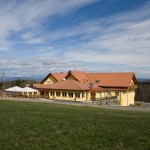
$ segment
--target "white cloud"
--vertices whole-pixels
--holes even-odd
[[[45,43],[45,46],[34,46],[37,54],[31,61],[31,57],[26,63],[23,59],[16,62],[9,60],[2,64],[7,64],[8,66],[7,70],[13,72],[13,74],[20,74],[25,76],[31,74],[31,75],[44,73],[52,71],[67,71],[71,69],[75,69],[91,71],[133,71],[137,72],[138,76],[148,77],[150,73],[150,58],[149,60],[150,52],[149,48],[150,46],[150,29],[149,31],[150,23],[150,3],[146,3],[144,7],[128,12],[126,12],[111,16],[85,22],[75,25],[69,28],[52,31],[46,33],[42,31],[42,27],[41,22],[44,22],[47,17],[51,17],[55,15],[63,15],[67,13],[71,13],[75,10],[89,3],[93,2],[93,0],[80,0],[82,1],[75,0],[69,1],[71,0],[46,0],[42,1],[28,0],[18,4],[13,1],[7,5],[0,6],[0,45],[3,45],[0,50],[9,50],[12,44],[23,43],[33,44],[40,43]],[[7,38],[14,33],[18,33],[21,41],[11,43]],[[58,42],[64,40],[63,44],[55,45],[55,42]]]
[[[147,67],[150,69],[150,58],[149,60],[150,52],[150,29],[149,31],[150,23],[149,15],[150,13],[150,3],[147,3],[145,7],[125,13],[122,13],[114,16],[108,17],[98,20],[90,21],[69,29],[59,31],[51,33],[53,38],[52,40],[60,40],[63,38],[69,38],[77,36],[81,38],[72,45],[68,44],[66,49],[65,58],[70,61],[77,62],[85,62],[89,67],[93,63],[99,63],[101,67],[96,68],[100,70],[103,65],[114,64],[119,68],[110,68],[107,66],[109,70],[108,71],[120,70],[123,71],[130,71],[141,72],[137,75],[145,76],[142,74],[148,75],[144,68]],[[104,24],[110,24],[106,28]],[[87,42],[83,42],[84,39],[87,39]],[[138,71],[143,68],[143,72]],[[124,64],[120,66],[120,64]],[[149,72],[150,75],[150,71]]]
[[[34,30],[34,32],[38,32],[35,29],[39,28],[46,17],[50,17],[59,14],[57,15],[62,15],[67,12],[69,11],[70,13],[76,9],[80,8],[80,7],[89,3],[93,2],[93,0],[83,0],[79,1],[73,0],[72,1],[68,0],[43,0],[45,1],[37,0],[28,0],[20,2],[18,1],[13,0],[11,1],[6,1],[5,3],[1,2],[0,9],[0,41],[3,41],[3,43],[7,43],[7,45],[11,45],[9,40],[7,39],[14,33],[16,33],[21,34],[18,32],[25,32],[30,29]],[[24,41],[34,43],[41,42],[44,40],[34,39],[36,37],[32,37],[32,40],[30,35],[29,39],[23,36],[21,37],[26,40]],[[4,48],[2,49],[5,49],[5,45]]]

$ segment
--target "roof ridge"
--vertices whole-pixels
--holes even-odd
[[[82,90],[84,89],[82,88],[78,85],[76,83],[78,82],[80,84],[86,84],[78,81],[73,80],[71,81],[75,82],[75,85]]]
[[[83,71],[74,71],[76,72],[71,72],[72,75],[78,80],[82,82],[83,78],[84,79],[83,75],[88,79],[87,73]],[[78,73],[78,72],[82,73],[81,79],[79,74],[75,74]],[[76,77],[76,75],[77,75],[77,76]]]
[[[134,74],[134,72],[87,72],[89,73],[85,73],[88,74]]]

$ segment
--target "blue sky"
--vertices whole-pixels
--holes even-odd
[[[135,72],[138,78],[150,78],[150,0],[20,0],[0,0],[0,73],[6,72],[6,76],[35,76],[46,75],[50,72],[66,72],[70,70],[83,70],[89,72],[123,72],[121,71],[130,72],[128,71]]]

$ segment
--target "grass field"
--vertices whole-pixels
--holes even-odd
[[[48,104],[25,102],[0,101],[0,150],[63,150],[97,150],[95,149],[110,150],[149,150],[150,148],[150,113],[148,112],[122,111],[120,110],[112,110],[99,108],[95,108],[74,106],[64,105]]]

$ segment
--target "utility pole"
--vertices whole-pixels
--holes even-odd
[[[3,72],[3,94],[5,97],[5,72]]]

